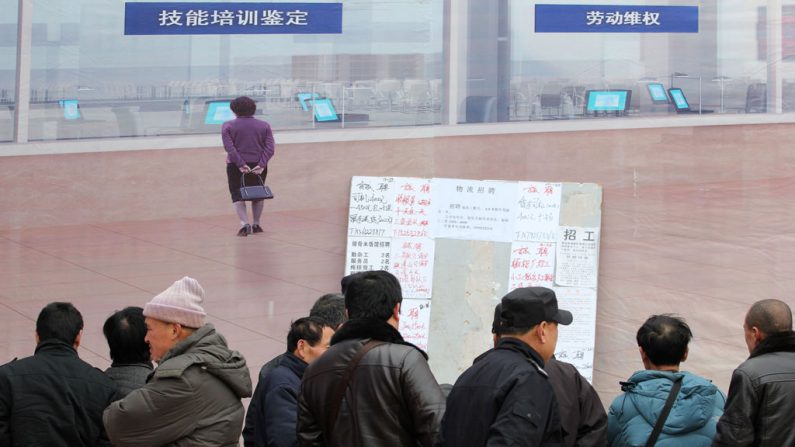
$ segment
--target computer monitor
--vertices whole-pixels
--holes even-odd
[[[618,113],[627,111],[631,101],[631,90],[588,90],[586,93],[586,112],[596,113],[601,112],[614,112]]]
[[[672,88],[667,90],[677,112],[688,111],[690,110],[690,106],[682,89],[680,88]]]
[[[299,101],[301,107],[303,111],[309,111],[309,106],[308,101],[319,98],[321,97],[316,93],[297,93],[296,96]]]
[[[312,105],[314,112],[314,119],[319,122],[330,121],[335,121],[339,119],[331,100],[329,99],[312,99]]]
[[[664,86],[660,83],[647,83],[647,90],[651,99],[654,104],[669,104],[669,99]]]
[[[231,110],[230,106],[231,100],[215,100],[206,102],[206,112],[204,122],[206,124],[222,124],[227,121],[234,119],[235,115]]]
[[[67,100],[58,100],[59,105],[63,110],[63,118],[66,120],[78,120],[82,118],[79,108],[79,101],[75,99],[71,99]]]

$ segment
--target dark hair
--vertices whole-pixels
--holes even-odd
[[[150,361],[149,347],[144,339],[147,331],[143,309],[139,307],[128,307],[111,315],[104,323],[103,332],[110,348],[110,356],[114,363],[124,364],[145,363]]]
[[[327,323],[329,327],[334,328],[338,327],[348,319],[345,310],[345,300],[343,296],[338,294],[327,294],[320,297],[311,308],[310,312],[310,316],[321,318]]]
[[[345,296],[345,304],[349,318],[375,318],[386,322],[391,316],[394,308],[397,304],[402,302],[402,294],[399,282],[395,276],[384,270],[360,272],[353,277],[348,285]]]
[[[243,96],[233,99],[230,104],[230,108],[236,116],[253,116],[256,111],[256,105],[255,101],[250,98],[246,96]]]
[[[492,323],[492,333],[498,336],[498,337],[502,335],[503,331],[501,327],[501,312],[502,306],[499,302],[495,307],[494,311],[494,315]]]
[[[298,341],[302,339],[309,343],[311,346],[315,346],[321,341],[324,327],[330,327],[323,319],[313,316],[300,318],[292,322],[287,337],[287,348],[288,352],[293,353],[297,349]]]
[[[40,342],[51,340],[56,340],[64,342],[70,345],[74,344],[79,333],[83,329],[84,325],[82,315],[71,303],[65,302],[52,302],[45,306],[39,314],[36,323],[36,331],[39,337]]]
[[[789,306],[785,302],[775,299],[768,299],[755,302],[747,313],[745,320],[746,327],[750,328],[756,327],[765,335],[769,335],[792,330],[792,312]]]
[[[638,345],[642,348],[646,355],[653,364],[658,366],[665,365],[678,365],[686,355],[688,344],[693,335],[689,327],[683,319],[669,314],[650,316],[638,331],[636,337]]]

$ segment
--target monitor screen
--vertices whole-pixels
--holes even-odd
[[[59,100],[59,105],[63,110],[63,118],[66,120],[76,120],[81,118],[79,107],[79,100]]]
[[[222,124],[225,122],[235,118],[234,114],[230,108],[230,101],[226,100],[224,101],[207,101],[207,110],[204,122],[206,124]]]
[[[658,104],[668,104],[668,97],[665,89],[662,83],[649,83],[647,85],[647,89],[653,103]]]
[[[630,102],[631,90],[588,90],[586,93],[586,110],[589,112],[612,112],[626,111]]]
[[[309,106],[307,103],[308,100],[320,98],[317,93],[297,93],[296,95],[299,101],[301,107],[303,111],[309,111]]]
[[[688,102],[681,88],[672,88],[668,90],[668,91],[673,102],[677,110],[688,110],[690,107]]]
[[[330,99],[316,99],[312,101],[313,105],[314,115],[316,121],[334,121],[338,119],[335,109]]]

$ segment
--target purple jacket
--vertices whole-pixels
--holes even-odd
[[[232,163],[242,168],[245,163],[255,163],[264,168],[275,153],[275,144],[271,128],[267,122],[251,117],[239,117],[235,119],[225,122],[222,127],[222,141],[227,154],[227,163]]]

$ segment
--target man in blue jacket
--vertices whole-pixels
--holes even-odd
[[[642,361],[646,369],[634,373],[627,382],[621,382],[624,393],[613,401],[608,414],[608,433],[609,443],[611,447],[644,446],[649,438],[676,380],[681,380],[682,384],[656,443],[658,447],[688,446],[693,447],[710,446],[715,435],[717,421],[723,412],[726,396],[709,380],[679,369],[680,363],[686,360],[688,353],[688,344],[692,337],[691,329],[682,319],[668,315],[654,315],[647,320],[637,332],[637,340]]]
[[[307,366],[327,350],[334,331],[325,320],[317,317],[304,317],[293,322],[287,337],[287,351],[281,358],[278,364],[257,387],[260,391],[255,397],[259,400],[256,410],[250,417],[253,427],[253,445],[257,447],[291,447],[297,445],[296,435],[298,407],[297,401],[301,380]],[[246,439],[246,445],[250,445],[252,439]]]

